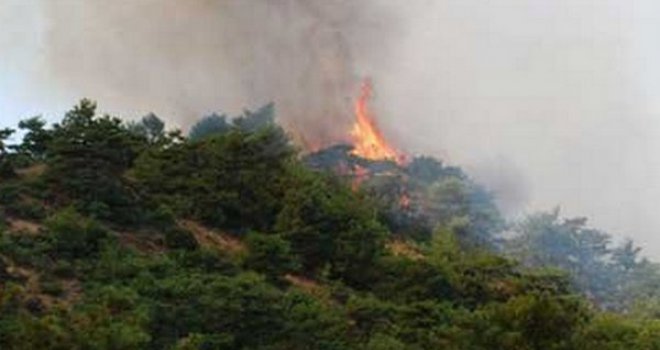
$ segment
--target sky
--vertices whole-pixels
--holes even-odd
[[[565,216],[587,216],[591,224],[620,237],[630,237],[643,246],[647,254],[660,260],[660,215],[655,214],[660,195],[660,4],[652,0],[496,0],[360,0],[255,0],[251,1],[207,0],[115,0],[0,0],[0,125],[14,125],[18,119],[39,114],[53,121],[82,97],[97,99],[102,110],[131,119],[153,111],[174,125],[186,128],[199,116],[216,110],[235,114],[274,100],[283,123],[310,138],[331,141],[345,133],[351,119],[350,102],[362,77],[369,76],[375,84],[374,106],[383,130],[396,145],[413,154],[430,154],[464,167],[496,193],[504,210],[512,215],[560,206]]]

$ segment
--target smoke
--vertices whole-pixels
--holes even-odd
[[[140,0],[94,1],[64,0],[44,3],[47,24],[45,52],[47,63],[47,80],[66,90],[92,97],[122,112],[143,112],[152,110],[185,128],[202,115],[219,109],[236,114],[243,108],[260,106],[273,100],[276,104],[282,121],[307,139],[326,144],[344,135],[351,119],[351,99],[360,78],[352,58],[352,49],[357,43],[354,34],[360,32],[362,39],[375,33],[377,26],[365,24],[365,17],[378,15],[378,8],[365,3],[345,0],[321,1],[290,0],[220,1]],[[369,50],[381,50],[375,42]]]
[[[660,148],[660,98],[660,73],[657,63],[660,58],[660,45],[654,36],[660,28],[660,4],[649,0],[619,1],[562,0],[545,2],[522,0],[495,1],[461,0],[424,1],[418,0],[397,7],[407,39],[399,43],[388,66],[379,71],[380,100],[389,124],[396,121],[398,136],[410,148],[422,153],[443,154],[452,161],[476,170],[478,177],[486,180],[507,177],[510,169],[517,169],[527,180],[528,192],[520,197],[530,199],[518,208],[530,210],[547,209],[559,204],[564,215],[589,217],[592,225],[620,235],[632,237],[654,256],[660,256],[660,242],[656,233],[660,228],[660,217],[654,213],[660,198],[660,163],[655,152]],[[488,164],[503,157],[513,166],[500,171]],[[507,192],[507,184],[495,192]]]
[[[234,0],[87,0],[30,1],[0,0],[0,50],[7,65],[0,67],[0,92],[7,101],[30,106],[7,110],[59,110],[85,96],[98,100],[103,110],[133,118],[151,111],[185,129],[201,115],[220,110],[233,114],[274,100],[280,118],[290,129],[321,145],[346,137],[352,118],[352,104],[362,76],[371,76],[375,86],[374,107],[384,133],[408,152],[435,155],[466,168],[492,188],[508,212],[553,208],[559,204],[566,215],[589,216],[596,227],[633,238],[653,254],[660,257],[655,231],[660,230],[660,217],[653,212],[660,199],[660,164],[653,150],[660,149],[660,100],[656,96],[660,88],[660,46],[655,35],[660,27],[660,6],[651,0],[558,0],[554,1],[512,0],[494,1],[472,0]]]

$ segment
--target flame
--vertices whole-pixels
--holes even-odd
[[[400,164],[405,162],[405,157],[397,150],[386,141],[382,133],[375,122],[374,116],[368,107],[368,102],[372,96],[372,86],[370,80],[365,79],[361,87],[360,94],[355,104],[354,109],[356,119],[350,134],[353,140],[353,144],[354,148],[352,154],[366,159],[375,160],[392,160]]]

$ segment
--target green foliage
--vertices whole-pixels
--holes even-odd
[[[423,156],[419,157],[415,157],[406,169],[408,174],[416,181],[424,185],[430,185],[439,180],[445,178],[454,178],[463,180],[467,178],[465,174],[458,168],[454,167],[446,167],[439,161],[430,157]]]
[[[290,243],[278,235],[267,235],[256,233],[251,233],[245,237],[249,253],[245,259],[245,264],[247,268],[263,273],[270,278],[276,280],[285,274],[296,270],[298,266],[297,262],[291,252]]]
[[[81,348],[98,349],[139,349],[144,348],[151,338],[146,329],[149,319],[145,307],[140,305],[138,294],[128,288],[109,286],[100,289],[91,293],[89,301],[82,304],[73,316],[75,340]]]
[[[383,254],[386,232],[384,228],[377,220],[375,211],[346,187],[326,180],[302,169],[296,173],[295,181],[282,200],[283,207],[277,218],[276,231],[291,242],[293,252],[300,257],[303,270],[316,273],[329,266],[332,277],[340,277],[349,283],[356,286],[367,283],[376,260]]]
[[[102,241],[108,237],[108,233],[102,226],[92,219],[83,216],[70,207],[55,214],[46,220],[45,225],[49,233],[53,235],[54,239],[54,248],[57,254],[64,257],[73,259],[86,258],[98,253],[101,246]]]
[[[219,115],[214,113],[210,115],[205,117],[204,117],[191,127],[190,131],[188,136],[190,140],[197,141],[209,136],[216,134],[222,134],[229,131],[231,128],[230,124],[227,121],[227,117],[224,115]]]
[[[648,321],[631,319],[624,316],[611,314],[605,314],[597,317],[576,336],[576,345],[578,348],[611,350],[620,349],[660,349],[660,339],[657,335],[660,330],[660,324],[657,320],[653,321]]]
[[[139,221],[139,212],[136,207],[137,200],[133,191],[123,176],[139,153],[143,140],[125,128],[119,119],[106,116],[100,117],[96,116],[96,104],[88,100],[84,100],[66,115],[62,122],[54,125],[51,139],[48,145],[47,171],[45,175],[52,187],[52,195],[57,203],[74,204],[81,212],[103,220],[111,220],[121,223],[133,223]]]
[[[464,222],[462,229],[457,231],[463,244],[486,246],[493,243],[494,236],[503,229],[504,223],[497,208],[494,204],[490,194],[474,183],[457,177],[447,177],[431,184],[429,188],[428,197],[429,212],[436,226],[454,226],[457,219]]]
[[[171,228],[165,229],[165,243],[168,248],[175,249],[180,249],[193,250],[199,247],[197,242],[190,232],[178,227],[173,227]]]
[[[544,294],[529,294],[514,298],[505,303],[489,305],[477,312],[474,325],[479,336],[477,343],[484,348],[519,349],[573,349],[572,336],[581,329],[582,325],[588,320],[589,312],[579,299],[571,297],[560,297]]]
[[[3,128],[5,129],[0,129],[0,155],[5,155],[8,151],[8,146],[6,145],[6,141],[15,131],[15,130],[8,128]]]
[[[47,122],[40,117],[33,117],[19,122],[18,126],[25,134],[22,143],[18,146],[19,152],[28,156],[33,161],[41,161],[45,159],[48,148],[48,144],[51,140],[52,136],[50,132],[45,127]]]
[[[11,178],[15,176],[14,168],[10,160],[10,156],[8,153],[8,148],[6,144],[6,141],[15,131],[6,127],[5,129],[0,129],[0,180],[5,179]]]
[[[153,150],[144,153],[137,161],[133,174],[151,202],[171,208],[176,215],[195,218],[213,226],[237,229],[267,230],[271,228],[280,205],[279,200],[286,189],[284,182],[289,161],[293,158],[293,151],[281,129],[275,128],[266,128],[253,133],[247,133],[237,130],[224,134],[206,138],[198,142],[174,145],[168,148]]]
[[[23,234],[10,234],[6,232],[0,235],[0,255],[8,259],[21,266],[41,268],[47,268],[52,262],[48,254],[53,250],[53,237],[49,236],[39,235],[33,237]]]
[[[152,144],[160,142],[165,139],[165,124],[159,117],[152,113],[151,113],[141,118],[139,122],[135,123],[131,123],[127,125],[127,128],[133,132],[147,139],[149,143],[153,143]]]
[[[503,217],[495,204],[493,195],[481,186],[473,181],[458,168],[445,166],[441,162],[429,157],[415,157],[408,166],[402,167],[397,165],[363,161],[357,164],[363,168],[365,167],[378,175],[365,179],[360,187],[374,199],[380,212],[380,218],[395,233],[422,241],[429,240],[433,235],[434,228],[451,226],[460,221],[462,225],[461,230],[455,230],[463,246],[492,247],[497,246],[500,239],[499,235],[506,227]],[[316,156],[311,163],[319,162],[324,157]],[[358,162],[350,157],[346,162]],[[407,202],[401,200],[407,197]]]
[[[404,343],[393,337],[381,334],[374,334],[366,345],[365,349],[372,350],[403,350],[407,349]]]
[[[644,293],[642,285],[658,279],[658,272],[648,268],[648,262],[639,259],[639,250],[629,240],[618,247],[612,245],[610,236],[603,232],[588,228],[584,218],[560,220],[559,210],[549,213],[541,213],[529,216],[515,228],[517,235],[509,241],[507,249],[510,254],[528,266],[537,267],[553,267],[561,269],[569,273],[575,286],[579,289],[585,291],[597,302],[607,308],[623,310],[629,307],[634,299],[640,297],[639,293]]]
[[[30,196],[32,191],[23,184],[15,181],[8,181],[4,183],[0,183],[0,205],[4,206],[6,213],[15,217],[32,220],[42,220],[46,215],[46,210],[42,202],[35,200]]]
[[[265,105],[253,112],[249,110],[245,110],[243,115],[234,119],[233,123],[235,127],[245,132],[255,132],[261,129],[274,126],[275,117],[275,107],[273,102]]]
[[[341,330],[340,323],[341,319],[323,315],[324,309],[314,300],[302,295],[287,295],[268,285],[254,274],[242,274],[234,277],[211,276],[194,274],[171,276],[142,291],[158,301],[154,306],[150,332],[159,340],[152,345],[157,348],[161,348],[188,334],[201,334],[203,339],[220,339],[231,348],[253,348],[261,346],[270,345],[277,349],[300,348],[317,344],[318,348],[338,348],[332,344],[342,343],[336,332]]]
[[[255,111],[245,110],[243,115],[237,117],[230,121],[226,115],[220,115],[213,113],[202,118],[195,124],[191,128],[188,136],[191,141],[198,141],[211,136],[224,134],[233,130],[237,130],[247,133],[253,133],[265,128],[269,128],[275,126],[275,109],[273,103],[269,103]]]

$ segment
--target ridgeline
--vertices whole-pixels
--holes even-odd
[[[275,121],[272,104],[232,119],[217,114],[202,119],[186,137],[179,131],[167,131],[164,123],[153,114],[133,123],[97,114],[95,103],[84,100],[51,127],[37,117],[19,123],[23,138],[18,144],[6,143],[14,130],[0,130],[0,349],[543,349],[660,349],[660,272],[655,264],[639,257],[639,250],[631,241],[615,245],[608,234],[588,227],[584,219],[562,219],[558,211],[534,214],[518,223],[508,223],[500,214],[490,193],[458,168],[421,156],[404,165],[360,159],[342,145],[303,156]],[[356,186],[355,166],[370,171]]]

